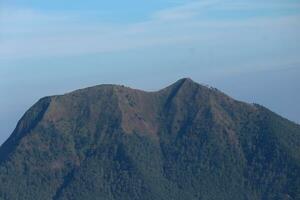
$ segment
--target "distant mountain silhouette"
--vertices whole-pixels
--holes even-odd
[[[206,87],[196,83],[189,79],[181,79],[170,86],[157,92],[147,92],[114,85],[102,85],[79,90],[63,95],[43,98],[25,113],[10,137],[0,148],[0,199],[9,200],[63,199],[132,200],[265,200],[300,200],[300,126],[283,118],[259,105],[240,102],[235,100],[215,89]]]

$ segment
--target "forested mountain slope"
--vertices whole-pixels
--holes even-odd
[[[189,79],[181,79],[170,86],[157,92],[147,92],[114,85],[102,85],[75,91],[64,95],[43,98],[27,111],[8,140],[0,147],[0,199],[9,200],[63,199],[138,200],[180,200],[184,199],[195,200],[300,200],[300,126],[283,118],[261,106],[237,101],[217,90],[200,85]]]

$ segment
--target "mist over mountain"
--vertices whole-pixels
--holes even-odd
[[[257,104],[250,104],[238,101],[216,89],[203,86],[189,79],[185,78],[157,92],[147,92],[116,85],[102,85],[79,90],[63,95],[42,98],[24,114],[11,136],[0,148],[0,199],[8,200],[21,199],[97,199],[110,200],[131,199],[180,200],[184,199],[195,200],[209,200],[213,199],[244,200],[300,200],[300,126]]]

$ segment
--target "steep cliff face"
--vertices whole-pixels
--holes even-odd
[[[237,101],[217,90],[200,85],[189,79],[182,79],[170,86],[157,92],[147,92],[114,85],[102,85],[80,90],[60,96],[46,97],[37,102],[21,119],[12,135],[0,148],[0,199],[124,199],[196,199],[275,199],[300,199],[300,126],[289,121],[273,113],[262,106],[249,104]]]

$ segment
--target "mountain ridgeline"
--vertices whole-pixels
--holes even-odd
[[[25,113],[10,137],[0,148],[0,200],[33,200],[37,199],[46,200],[95,200],[262,200],[300,200],[300,126],[282,117],[259,105],[239,102],[217,90],[200,85],[189,79],[181,79],[170,86],[157,92],[147,92],[114,85],[102,85],[79,90],[63,95],[43,98]]]

